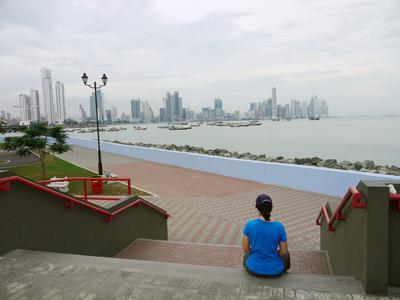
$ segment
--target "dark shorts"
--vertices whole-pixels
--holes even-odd
[[[250,254],[248,253],[247,252],[244,256],[243,263],[244,268],[248,271],[247,272],[254,276],[259,277],[276,277],[280,276],[288,270],[290,269],[290,256],[289,251],[287,254],[281,255],[280,256],[281,259],[284,265],[284,270],[281,274],[275,275],[264,275],[255,273],[249,270],[246,265],[246,262]]]

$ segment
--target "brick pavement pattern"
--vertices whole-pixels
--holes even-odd
[[[135,259],[199,265],[206,265],[228,267],[242,267],[243,257],[243,249],[239,246],[221,245],[164,241],[138,239],[132,244],[117,255],[118,258]],[[326,259],[325,252],[319,251],[312,251],[292,250],[290,254],[291,256],[291,268],[288,272],[295,273],[305,273],[330,275]]]

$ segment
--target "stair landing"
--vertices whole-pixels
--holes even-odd
[[[138,239],[133,243],[122,251],[116,257],[120,258],[140,260],[155,261],[186,264],[215,266],[226,267],[242,267],[243,256],[243,252],[242,248],[238,246],[194,243],[154,240]],[[324,251],[314,251],[290,250],[291,260],[291,266],[290,273],[297,273],[320,274],[327,275],[331,274],[326,254]]]

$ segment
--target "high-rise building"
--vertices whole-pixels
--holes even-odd
[[[142,121],[147,123],[152,121],[153,119],[153,113],[151,108],[148,102],[146,101],[142,102],[141,101],[142,109],[142,115],[143,113]]]
[[[117,115],[117,108],[114,106],[112,106],[111,109],[111,114],[112,122],[116,122],[118,118]]]
[[[0,112],[0,119],[4,121],[6,120],[6,114],[4,110],[3,110],[1,111]]]
[[[53,91],[51,74],[51,70],[43,68],[42,67],[41,73],[43,90],[42,93],[43,97],[44,105],[45,120],[50,124],[54,124],[56,119],[55,118],[55,113],[53,97]]]
[[[106,108],[105,113],[105,119],[107,123],[111,123],[112,121],[112,114],[111,109],[107,110]]]
[[[272,117],[277,117],[277,100],[276,89],[274,86],[272,89]]]
[[[141,103],[140,99],[132,99],[131,102],[131,118],[132,122],[137,122],[141,121]]]
[[[166,111],[165,107],[161,107],[159,111],[160,113],[160,122],[162,122],[166,121]]]
[[[205,107],[207,108],[202,108],[202,113],[204,121],[205,120],[210,120],[212,116],[211,109],[210,107]]]
[[[304,118],[308,118],[308,105],[306,101],[303,101],[301,105],[301,117]]]
[[[183,116],[182,98],[180,97],[179,96],[179,92],[177,91],[175,91],[172,96],[171,98],[172,110],[172,119],[175,120],[181,120]]]
[[[320,104],[319,107],[320,116],[323,117],[328,117],[329,113],[328,112],[328,106],[326,101],[322,100],[321,100],[319,104]]]
[[[29,122],[33,119],[32,118],[31,100],[30,97],[28,95],[20,94],[19,97],[20,118],[20,122],[23,124],[31,123]]]
[[[87,114],[82,105],[79,105],[79,119],[81,123],[85,123],[87,120]]]
[[[315,94],[310,100],[310,102],[308,108],[308,113],[309,117],[318,117],[320,116],[319,109],[319,100]]]
[[[39,95],[39,91],[37,90],[30,90],[31,106],[32,121],[36,122],[40,121],[40,108]]]
[[[214,107],[215,111],[216,119],[220,120],[223,119],[223,115],[222,100],[217,98],[214,101]]]
[[[59,81],[57,81],[55,85],[56,106],[56,118],[59,123],[63,123],[65,121],[66,117],[65,101],[64,84]]]
[[[11,113],[7,112],[9,113],[6,113],[6,121],[9,122],[11,121]]]
[[[165,98],[164,97],[166,116],[166,121],[171,122],[173,119],[173,107],[171,94],[168,91]]]
[[[104,121],[104,102],[103,95],[100,90],[96,90],[97,100],[97,107],[99,123]],[[93,121],[97,120],[96,119],[96,113],[95,96],[94,91],[90,97],[90,119]]]

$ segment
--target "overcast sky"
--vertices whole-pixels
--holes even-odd
[[[79,103],[89,108],[89,89],[81,83],[82,72],[88,73],[89,81],[98,80],[104,72],[110,79],[104,90],[107,108],[116,105],[120,111],[129,111],[129,99],[136,98],[149,101],[157,115],[166,91],[178,90],[183,97],[183,105],[196,110],[213,104],[214,97],[222,98],[225,111],[248,110],[250,102],[264,100],[271,96],[271,87],[277,86],[278,103],[284,104],[292,99],[307,101],[315,94],[328,101],[331,115],[400,114],[400,0],[336,0],[332,1],[306,0],[119,0],[106,1],[95,0],[0,0],[0,109],[17,113],[12,106],[18,104],[18,95],[34,88],[42,93],[40,69],[46,67],[52,70],[53,84],[58,80],[64,82],[68,114],[77,116]]]

